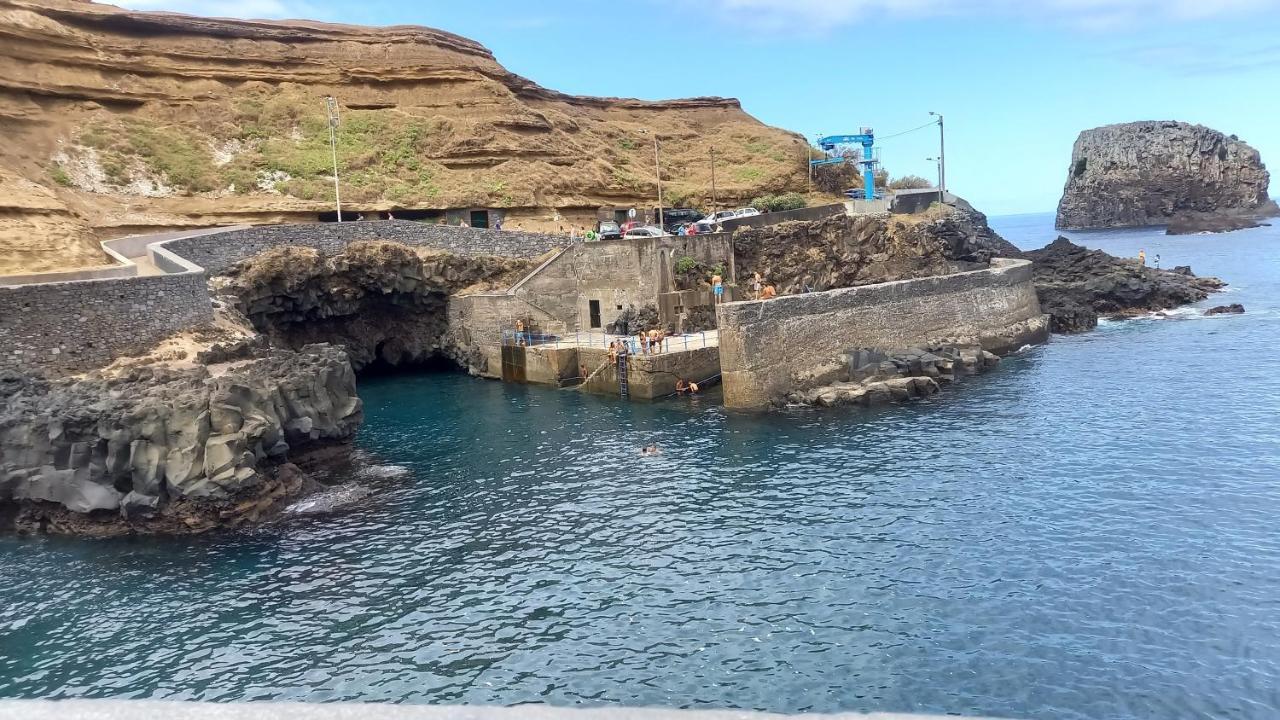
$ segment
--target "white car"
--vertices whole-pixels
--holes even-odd
[[[659,228],[655,226],[642,226],[628,229],[623,236],[625,238],[639,238],[662,237],[665,233]]]
[[[701,223],[707,223],[713,225],[720,223],[722,221],[736,216],[739,211],[735,210],[722,210],[724,211],[719,211],[699,221]]]
[[[748,217],[757,216],[761,214],[757,209],[750,207],[746,207],[734,211],[734,217]]]

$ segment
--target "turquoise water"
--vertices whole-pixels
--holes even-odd
[[[336,498],[352,501],[335,515],[297,517],[259,530],[194,538],[96,542],[54,538],[0,540],[0,696],[588,704],[732,707],[785,711],[888,710],[1047,718],[1275,718],[1280,712],[1280,375],[1272,358],[1280,339],[1280,227],[1224,235],[1167,238],[1150,231],[1073,235],[1086,244],[1125,254],[1146,252],[1232,281],[1232,290],[1205,303],[1242,302],[1249,312],[1239,317],[1150,319],[1108,324],[1087,335],[1056,339],[928,401],[877,410],[803,410],[763,416],[727,413],[708,400],[636,404],[442,374],[364,379],[368,419],[359,443],[369,456]],[[1024,246],[1052,240],[1049,215],[996,219],[997,228]],[[658,458],[637,454],[649,442],[662,446]]]

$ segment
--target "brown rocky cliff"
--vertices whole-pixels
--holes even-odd
[[[1269,205],[1268,190],[1270,178],[1257,150],[1236,138],[1203,126],[1169,121],[1151,121],[1106,126],[1082,132],[1074,145],[1068,178],[1057,214],[1057,228],[1078,229],[1164,225],[1178,213],[1260,212]]]
[[[674,202],[698,201],[709,192],[709,150],[716,148],[718,190],[722,201],[795,187],[804,182],[804,139],[762,124],[745,113],[735,99],[703,98],[657,102],[572,96],[548,90],[507,70],[479,43],[446,32],[418,27],[371,28],[300,21],[241,21],[138,12],[73,0],[0,0],[0,130],[9,141],[0,147],[0,167],[48,189],[69,220],[64,234],[75,234],[75,222],[86,223],[100,236],[179,226],[313,219],[332,205],[323,96],[336,95],[343,107],[339,146],[344,201],[350,209],[368,210],[490,207],[510,209],[512,217],[584,225],[598,206],[650,206],[655,192],[651,133],[662,138],[664,186]],[[6,251],[0,258],[0,273],[80,264],[75,253],[56,246],[40,267]],[[25,236],[20,224],[0,216],[0,238]],[[83,252],[94,253],[93,234],[80,231]]]

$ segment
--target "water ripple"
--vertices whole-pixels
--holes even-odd
[[[726,412],[707,400],[644,405],[442,375],[363,382],[369,421],[360,442],[372,455],[337,491],[299,509],[327,511],[254,530],[189,539],[86,542],[58,538],[0,539],[0,696],[419,702],[606,704],[752,708],[775,711],[907,711],[1066,719],[1177,717],[1273,718],[1280,714],[1280,543],[1273,520],[1280,507],[1280,377],[1267,362],[1280,336],[1280,243],[1251,248],[1255,262],[1235,261],[1220,245],[1256,243],[1259,235],[1236,234],[1160,247],[1164,257],[1233,279],[1249,314],[1220,321],[1146,320],[1117,324],[1021,353],[990,374],[921,403],[866,412],[793,410],[765,417]],[[1105,235],[1115,244],[1159,242],[1150,236]],[[642,458],[637,449],[652,442],[663,454]]]

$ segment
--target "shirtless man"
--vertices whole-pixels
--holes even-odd
[[[761,294],[761,299],[766,300],[775,298],[777,295],[775,287],[771,284],[765,286]]]
[[[722,303],[724,290],[722,277],[718,274],[714,274],[711,278],[711,284],[713,288],[715,303],[718,304]]]

